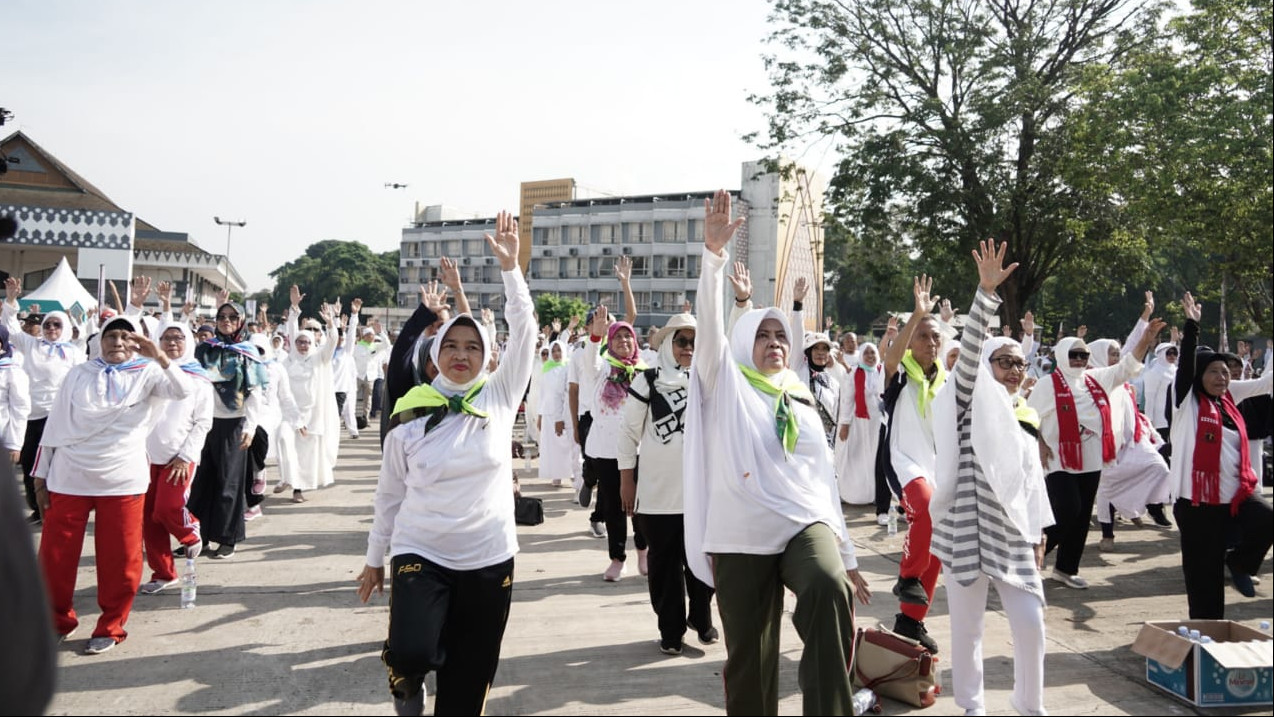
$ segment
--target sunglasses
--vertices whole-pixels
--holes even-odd
[[[1165,356],[1170,357],[1175,357],[1179,355],[1179,351],[1175,350],[1169,350],[1165,351]]]
[[[1009,356],[1001,356],[990,360],[1002,370],[1007,371],[1026,371],[1028,365],[1026,361],[1020,358]]]
[[[1073,361],[1087,361],[1090,357],[1090,353],[1086,351],[1070,351],[1068,354],[1069,359]]]
[[[672,340],[675,346],[682,349],[693,348],[695,344],[695,339],[686,337],[677,337]]]
[[[63,326],[61,322],[55,321],[44,322],[43,327],[46,328],[62,328]]]
[[[232,314],[219,314],[215,317],[219,321],[236,321],[241,317],[236,313]]]

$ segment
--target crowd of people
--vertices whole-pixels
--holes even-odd
[[[844,505],[870,505],[880,526],[901,519],[906,533],[892,594],[899,604],[892,631],[935,654],[941,649],[924,625],[942,575],[951,619],[952,692],[966,714],[985,714],[981,651],[988,587],[995,587],[1014,636],[1013,706],[1020,714],[1044,714],[1044,580],[1082,591],[1084,554],[1094,516],[1102,532],[1099,550],[1114,550],[1119,519],[1177,529],[1190,619],[1222,619],[1227,581],[1248,597],[1274,537],[1274,513],[1259,492],[1274,373],[1243,347],[1235,354],[1199,345],[1201,309],[1190,293],[1181,297],[1186,323],[1167,342],[1150,293],[1127,338],[1088,340],[1083,331],[1042,346],[1029,312],[1019,341],[992,331],[1000,286],[1018,266],[1005,263],[1006,245],[987,240],[972,253],[979,281],[963,318],[938,297],[930,277],[914,279],[912,311],[876,337],[805,330],[806,277],[796,278],[791,307],[757,306],[747,269],[727,252],[741,224],[725,191],[705,202],[703,267],[696,302],[643,339],[636,327],[629,261],[616,262],[625,314],[617,321],[606,306],[540,328],[519,262],[518,222],[502,212],[486,242],[503,270],[505,334],[497,333],[492,311],[471,312],[454,260],[442,259],[440,281],[420,288],[421,304],[397,334],[360,318],[361,301],[320,305],[317,318],[302,316],[299,286],[278,326],[221,296],[212,323],[171,307],[171,285],[138,277],[121,312],[100,311],[81,324],[58,310],[19,317],[20,282],[8,279],[0,335],[0,435],[22,472],[32,520],[43,524],[39,555],[56,633],[65,640],[78,626],[72,599],[88,515],[95,513],[99,619],[85,652],[102,653],[122,641],[135,594],[157,594],[177,583],[174,557],[231,559],[267,496],[269,470],[278,471],[273,491],[298,501],[332,483],[342,429],[355,438],[379,415],[383,456],[358,592],[361,601],[385,589],[387,565],[393,597],[382,656],[397,713],[422,714],[427,673],[436,673],[435,713],[481,714],[495,678],[515,580],[517,486],[510,448],[521,412],[528,442],[539,449],[539,480],[570,489],[588,516],[586,532],[608,544],[602,580],[615,583],[630,575],[629,531],[639,574],[646,578],[660,652],[680,655],[688,631],[703,645],[725,640],[724,703],[728,714],[777,713],[779,636],[786,590],[796,595],[792,620],[804,645],[798,673],[805,714],[852,714],[855,602],[869,603],[874,591],[859,569]],[[153,290],[161,308],[142,310]]]

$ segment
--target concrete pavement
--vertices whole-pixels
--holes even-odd
[[[82,627],[59,651],[59,689],[49,711],[53,714],[151,715],[156,714],[393,714],[379,655],[388,620],[388,594],[359,605],[352,582],[362,568],[380,453],[373,431],[343,442],[335,486],[306,494],[310,502],[295,505],[274,495],[264,505],[265,517],[248,524],[248,540],[229,561],[199,560],[199,606],[181,611],[177,588],[156,596],[138,595],[128,627],[129,639],[100,657],[81,654],[97,616],[92,540],[86,540],[76,597]],[[517,460],[524,494],[543,497],[547,521],[535,527],[520,526],[513,606],[487,714],[724,714],[720,675],[725,655],[723,643],[700,648],[691,632],[683,656],[667,657],[658,651],[655,617],[633,559],[628,576],[614,585],[600,579],[607,564],[605,541],[587,536],[587,512],[573,504],[570,489],[547,486]],[[1094,528],[1081,571],[1092,587],[1077,592],[1048,581],[1046,706],[1052,714],[1274,714],[1274,708],[1198,710],[1149,686],[1144,679],[1144,660],[1128,649],[1144,620],[1184,618],[1186,610],[1175,530],[1119,525],[1116,553],[1098,553]],[[862,567],[876,592],[870,605],[858,608],[859,624],[892,623],[898,604],[891,594],[904,535],[888,536],[865,505],[845,509]],[[1011,634],[992,590],[984,643],[988,714],[1014,714],[1007,703],[1012,684]],[[1271,563],[1265,561],[1255,599],[1227,589],[1227,617],[1253,626],[1273,613]],[[796,675],[801,645],[789,620],[784,622],[780,712],[799,715],[801,707]],[[948,692],[926,711],[886,700],[884,714],[960,714]],[[945,651],[950,636],[943,589],[939,591],[927,625]],[[951,684],[944,651],[939,662],[944,688]]]

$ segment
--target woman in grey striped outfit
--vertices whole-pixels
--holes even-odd
[[[967,319],[954,372],[935,404],[935,435],[938,457],[936,486],[930,505],[933,530],[932,552],[942,564],[951,616],[952,683],[956,704],[972,715],[985,714],[983,678],[982,641],[988,584],[994,584],[1009,621],[1014,643],[1014,687],[1010,702],[1021,715],[1043,715],[1044,621],[1045,602],[1039,568],[1043,553],[1043,528],[1053,523],[1037,440],[1038,419],[1016,392],[1026,376],[1027,363],[1018,342],[1003,336],[984,341],[987,323],[1001,302],[994,291],[1018,265],[1002,266],[1007,245],[990,240],[973,252],[981,280]]]

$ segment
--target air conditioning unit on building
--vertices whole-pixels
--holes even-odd
[[[568,252],[570,256],[577,256],[578,254],[578,248],[572,247],[571,249],[570,247],[569,252]]]
[[[541,255],[547,257],[552,255],[552,253],[550,249],[545,248],[544,250],[543,248]]]
[[[462,264],[467,266],[472,264],[472,258],[470,257],[464,257],[461,262]]]
[[[604,247],[602,250],[602,254],[605,255],[611,255],[613,251],[611,247]]]
[[[491,265],[495,265],[496,261],[497,260],[493,257],[486,257],[485,260],[485,264],[489,266]]]
[[[625,255],[631,255],[632,253],[632,247],[630,246],[626,246],[622,247],[622,253]]]
[[[599,276],[599,272],[595,270],[594,270],[590,272],[590,277],[593,278],[598,278]]]
[[[656,300],[652,300],[650,305],[652,309],[657,309],[661,308],[661,302]]]
[[[415,260],[411,259],[406,259],[404,262],[405,266],[410,267],[416,266],[416,264]]]
[[[532,279],[539,279],[541,274],[537,271],[532,271],[530,275]]]

